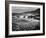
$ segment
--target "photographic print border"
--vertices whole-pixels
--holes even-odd
[[[45,35],[45,3],[37,2],[28,2],[16,1],[5,1],[5,37],[17,37],[28,36],[34,36]],[[28,34],[18,35],[9,35],[9,26],[8,28],[9,22],[9,4],[15,4],[16,3],[20,3],[31,4],[42,5],[43,5],[43,33],[32,34]]]

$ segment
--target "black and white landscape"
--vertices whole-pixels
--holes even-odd
[[[20,7],[12,6],[12,31],[23,31],[36,30],[40,30],[40,8],[32,7]]]

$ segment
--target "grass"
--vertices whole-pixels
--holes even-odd
[[[34,19],[30,21],[25,20],[21,20],[13,19],[12,28],[13,31],[23,31],[34,30],[40,30],[40,21],[38,19],[38,21]],[[34,22],[34,20],[35,20],[35,21]]]

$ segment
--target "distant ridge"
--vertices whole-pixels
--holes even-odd
[[[28,13],[30,13],[37,14],[35,13],[40,14],[40,9],[37,9],[33,11],[23,12],[27,14]]]
[[[37,9],[33,11],[29,11],[21,13],[12,13],[13,17],[14,15],[18,15],[29,14],[38,14],[39,16],[40,12],[40,9]]]

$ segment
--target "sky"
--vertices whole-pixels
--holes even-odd
[[[12,6],[12,13],[21,13],[29,11],[33,11],[39,8],[36,7],[31,7],[27,5],[22,4],[24,5],[18,4],[20,5],[16,4],[16,6]]]

